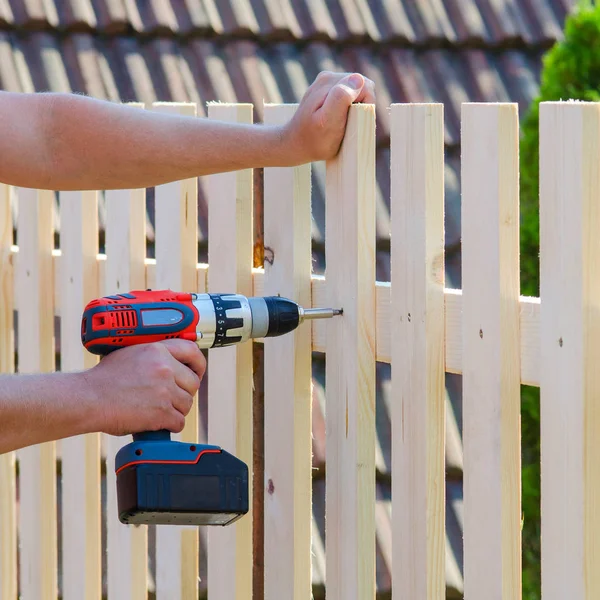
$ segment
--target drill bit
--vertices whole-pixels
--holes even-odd
[[[310,308],[306,309],[299,307],[300,318],[300,322],[306,320],[331,318],[335,316],[343,315],[343,309],[321,308]]]

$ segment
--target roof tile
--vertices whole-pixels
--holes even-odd
[[[517,0],[503,0],[499,6],[497,0],[476,0],[480,13],[485,20],[491,33],[491,42],[495,44],[503,44],[507,45],[532,43],[536,41],[535,37],[522,13],[520,5]]]
[[[0,0],[0,27],[5,27],[14,24],[14,16],[10,4],[8,0]]]
[[[378,38],[382,41],[394,41],[402,43],[414,43],[416,40],[416,35],[403,2],[400,0],[381,0],[377,2],[370,2],[366,3],[366,7],[370,10],[372,18],[379,32]]]
[[[302,37],[315,41],[320,40],[333,40],[337,38],[336,26],[326,5],[322,0],[301,0],[303,1],[293,2],[292,7],[302,33]]]
[[[0,26],[28,29],[75,31],[97,31],[109,35],[134,33],[152,36],[224,35],[229,38],[251,38],[264,42],[305,40],[357,44],[379,42],[426,45],[487,44],[504,46],[535,44],[546,46],[562,35],[561,27],[566,11],[571,9],[576,0],[419,0],[312,0],[0,0]]]
[[[122,0],[91,0],[96,17],[98,30],[104,33],[113,34],[126,33],[132,25],[129,15]],[[135,21],[136,27],[133,28],[139,30],[141,23],[138,17]]]
[[[554,2],[547,3],[536,0],[523,0],[523,9],[527,14],[532,24],[532,28],[537,32],[537,39],[542,42],[551,43],[557,39],[562,38],[562,24],[564,20],[564,16],[563,7],[559,6]]]
[[[136,4],[137,10],[143,25],[144,34],[153,35],[172,35],[178,31],[178,22],[174,12],[172,3],[166,0],[136,0]]]
[[[291,0],[252,0],[252,4],[256,19],[259,25],[261,36],[270,41],[298,39],[302,37],[302,30],[292,7]]]
[[[147,65],[152,65],[152,71],[151,75],[157,99],[168,101],[175,101],[190,102],[190,97],[183,79],[179,64],[181,55],[178,44],[167,38],[157,38],[144,45],[142,51]]]
[[[89,31],[97,28],[97,21],[91,1],[92,0],[54,0],[56,6],[56,10],[60,21],[60,28],[64,30],[75,31]]]
[[[250,0],[220,0],[214,4],[218,7],[219,14],[223,24],[223,32],[225,35],[236,36],[259,35],[260,28]]]
[[[336,37],[338,41],[351,42],[355,43],[358,42],[370,41],[369,33],[365,22],[356,4],[353,0],[324,0],[327,5],[333,22],[336,28]]]
[[[456,32],[452,26],[444,5],[441,0],[424,0],[408,5],[412,8],[415,21],[419,22],[422,28],[422,38],[426,38],[429,42],[444,41],[452,43],[456,41]]]
[[[503,82],[499,76],[497,67],[493,61],[493,57],[480,50],[473,50],[468,52],[461,52],[466,73],[464,79],[471,84],[472,94],[471,101],[505,102],[510,100],[510,96]]]
[[[202,35],[221,34],[223,30],[222,23],[218,12],[212,2],[203,2],[203,0],[184,0],[184,2],[171,2],[173,12],[177,21],[177,26],[176,30],[180,34],[185,36],[193,34],[198,35]]]
[[[540,56],[529,56],[516,51],[508,51],[495,57],[496,66],[499,77],[502,79],[508,91],[508,95],[512,101],[518,102],[520,111],[524,112],[526,108],[537,95],[538,91],[539,74],[541,61]]]
[[[487,28],[480,12],[477,6],[477,0],[444,0],[445,9],[452,23],[456,36],[456,42],[461,43],[482,44],[490,41],[490,34]]]
[[[35,91],[71,92],[71,88],[60,46],[55,36],[45,32],[34,31],[27,36],[19,39],[14,45],[23,53],[24,62],[27,66]]]
[[[59,22],[56,6],[53,2],[45,2],[42,0],[9,0],[14,17],[15,25],[29,30],[44,29],[52,27],[57,27]]]
[[[233,85],[232,77],[221,48],[213,42],[194,40],[182,48],[185,57],[189,65],[201,97],[206,101],[219,100],[223,102],[234,102],[238,99]]]
[[[15,57],[13,51],[13,44],[8,33],[0,32],[0,89],[13,92],[21,92],[22,88],[20,78],[20,74],[15,61]]]
[[[88,34],[69,35],[62,44],[62,54],[72,91],[77,93],[88,94],[101,99],[107,99],[106,91],[102,82],[102,76],[99,67],[96,47],[92,36]]]

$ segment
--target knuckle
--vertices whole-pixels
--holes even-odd
[[[165,360],[161,360],[156,362],[153,370],[156,375],[159,379],[169,379],[172,375],[172,370],[169,364]]]
[[[185,418],[183,415],[179,414],[174,416],[173,421],[173,425],[172,429],[175,433],[179,433],[183,431],[185,424]]]
[[[334,75],[331,71],[325,70],[320,72],[317,76],[316,80],[321,83],[329,81],[333,76]]]
[[[173,409],[170,392],[166,388],[161,391],[158,400],[158,404],[161,412],[169,412]]]
[[[184,399],[182,408],[185,415],[189,414],[191,410],[193,403],[193,397],[190,395],[186,394]]]
[[[196,392],[199,388],[201,383],[201,379],[199,375],[197,373],[193,372],[192,373],[193,383],[193,387]]]

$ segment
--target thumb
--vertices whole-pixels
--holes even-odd
[[[358,97],[362,90],[364,85],[364,79],[361,74],[356,73],[348,76],[342,79],[334,86],[330,90],[319,112],[321,112],[323,121],[334,119],[342,114],[346,116],[347,110]]]

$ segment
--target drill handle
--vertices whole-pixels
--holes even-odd
[[[171,434],[169,430],[163,429],[164,430],[140,432],[133,434],[133,438],[134,442],[151,441],[171,441]]]

